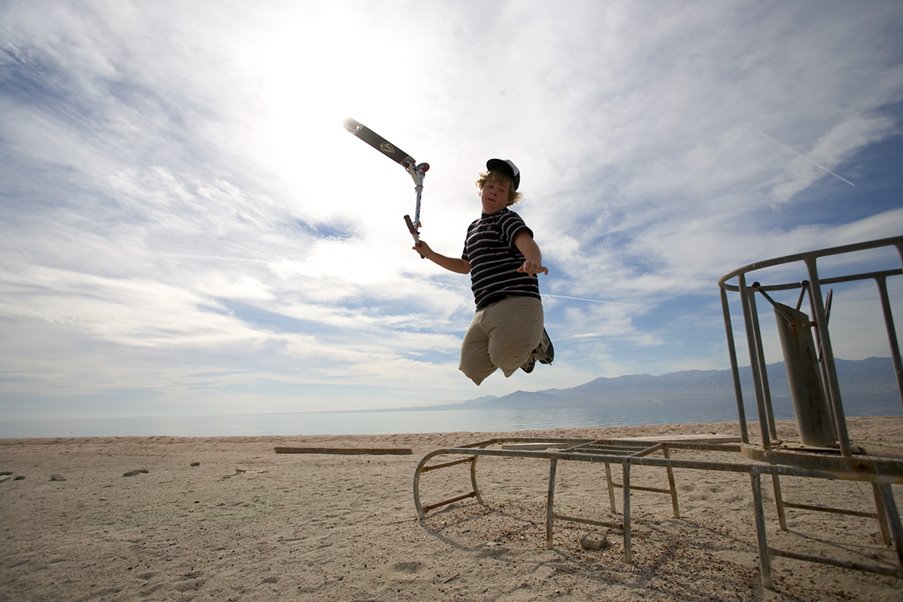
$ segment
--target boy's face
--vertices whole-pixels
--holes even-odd
[[[491,175],[485,183],[481,192],[482,211],[486,214],[493,214],[498,212],[507,207],[509,203],[510,181],[506,178]]]

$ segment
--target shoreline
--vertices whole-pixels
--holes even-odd
[[[670,424],[722,422],[738,422],[736,399],[705,398],[687,402],[662,401],[624,402],[584,405],[481,408],[433,409],[386,409],[325,412],[251,413],[216,415],[69,418],[65,419],[20,419],[0,420],[0,439],[101,437],[108,436],[156,436],[162,434],[181,437],[212,436],[267,436],[381,434],[444,432],[513,432],[525,430],[600,428]],[[888,416],[903,416],[898,392],[885,392],[868,402],[863,398],[844,407],[847,417]],[[794,413],[788,399],[774,403],[774,415],[777,420],[793,420]],[[746,405],[747,422],[756,423],[755,409]]]
[[[472,441],[502,436],[557,436],[572,435],[576,437],[591,437],[598,433],[643,431],[660,432],[677,432],[693,427],[705,430],[718,429],[720,434],[739,434],[739,424],[735,421],[724,420],[709,422],[674,422],[595,426],[518,429],[499,431],[469,431],[465,430],[449,431],[382,433],[370,434],[351,433],[272,435],[268,434],[252,435],[97,435],[18,437],[0,437],[0,446],[33,443],[61,442],[134,441],[159,441],[186,442],[219,440],[237,442],[256,442],[270,440],[276,442],[302,439],[307,440],[326,440],[339,439],[362,440],[394,439],[408,437],[413,439],[424,438],[438,438],[459,441]],[[884,416],[875,418],[890,418],[903,420],[903,416]],[[758,426],[750,424],[751,430]]]
[[[61,599],[381,600],[653,600],[903,600],[901,579],[784,558],[772,560],[773,590],[761,588],[749,478],[743,475],[693,470],[675,470],[681,518],[674,518],[669,496],[637,490],[632,495],[634,562],[624,563],[620,530],[581,524],[556,523],[552,550],[545,547],[545,506],[549,463],[481,457],[479,478],[484,504],[463,500],[417,521],[411,487],[415,465],[428,451],[504,436],[632,437],[650,435],[739,434],[738,423],[724,422],[511,431],[398,434],[201,437],[61,437],[0,440],[0,470],[25,478],[0,482],[0,518],[6,544],[0,552],[0,599],[34,600]],[[882,543],[876,520],[794,510],[788,512],[789,531],[779,530],[770,483],[765,484],[769,545],[848,559],[894,563],[894,549]],[[601,467],[575,462],[559,468],[557,504],[568,513],[605,518],[608,504]],[[781,480],[785,498],[864,511],[875,508],[871,488],[862,483],[786,478]],[[903,417],[856,417],[847,419],[852,439],[903,447]],[[331,448],[412,448],[412,455],[276,454],[280,445]],[[424,475],[421,492],[431,500],[462,490],[469,478],[465,467],[460,473]],[[632,485],[661,487],[661,470],[636,466],[631,473]],[[793,422],[781,421],[778,434],[790,439],[795,431]],[[899,508],[903,487],[894,485]]]
[[[194,435],[151,434],[131,435],[56,435],[44,436],[0,437],[0,446],[26,444],[45,444],[49,442],[117,442],[134,441],[185,443],[211,441],[250,442],[274,441],[283,442],[302,440],[318,441],[339,440],[369,441],[376,440],[396,440],[400,438],[421,439],[437,439],[461,442],[470,442],[499,437],[524,437],[541,436],[546,437],[605,438],[642,435],[647,432],[655,434],[684,433],[689,429],[696,429],[706,433],[740,436],[740,426],[738,420],[717,420],[711,421],[660,422],[572,427],[544,427],[503,430],[484,430],[480,431],[462,430],[376,433],[276,434]],[[903,425],[903,414],[847,416],[848,428],[852,423],[851,438],[855,438],[855,424],[876,421],[886,421]],[[783,437],[792,440],[798,439],[797,426],[793,419],[777,419],[776,423]],[[747,419],[751,441],[757,441],[759,429],[758,419]],[[903,426],[901,426],[899,444],[903,447]]]

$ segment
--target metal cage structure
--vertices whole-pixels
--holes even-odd
[[[903,275],[901,267],[823,277],[819,275],[818,260],[829,257],[849,256],[873,249],[893,248],[903,264],[903,236],[790,255],[751,264],[723,276],[719,281],[728,348],[743,442],[750,443],[729,303],[729,292],[739,295],[748,346],[759,420],[762,433],[762,447],[767,450],[775,449],[776,433],[763,344],[763,338],[756,298],[757,294],[767,299],[791,321],[803,315],[798,309],[804,295],[808,293],[814,336],[818,358],[801,357],[798,349],[791,349],[782,336],[782,343],[785,359],[797,360],[797,368],[787,375],[792,388],[807,389],[807,385],[821,387],[825,395],[837,445],[842,456],[851,457],[853,452],[848,434],[829,327],[830,293],[824,296],[822,288],[841,283],[873,280],[877,286],[877,297],[883,318],[900,397],[903,406],[903,369],[887,284],[888,278]],[[765,284],[760,281],[770,269],[795,265],[804,267],[802,280]],[[768,292],[798,290],[802,293],[794,316],[787,316],[786,306],[774,303]],[[820,370],[814,376],[798,364],[807,364],[810,369],[814,358]],[[809,412],[821,414],[822,408],[806,407]],[[806,336],[805,329],[798,329],[799,336]],[[759,276],[758,280],[750,282],[751,275]]]
[[[782,530],[787,530],[786,511],[791,508],[876,518],[884,543],[895,546],[898,559],[903,568],[903,531],[892,488],[903,466],[902,449],[873,451],[850,440],[829,325],[834,285],[871,281],[875,282],[875,312],[862,316],[862,320],[875,320],[876,315],[882,316],[900,401],[903,407],[903,370],[887,280],[903,275],[903,236],[806,252],[753,263],[723,276],[719,282],[725,328],[741,434],[741,452],[745,457],[768,465],[827,471],[838,479],[871,481],[876,511],[869,513],[790,502],[785,499],[778,472],[771,472],[779,523]],[[758,297],[764,298],[773,309],[800,441],[783,441],[778,438],[765,352]],[[761,442],[752,443],[744,404],[743,383],[737,357],[729,298],[732,293],[739,297],[748,350]],[[861,271],[855,269],[866,253],[876,254],[877,249],[895,265]],[[769,556],[785,556],[816,562],[839,564],[828,559],[766,548],[761,552]],[[783,291],[799,291],[796,308],[777,302],[771,297]],[[845,269],[827,276],[821,274],[819,262],[828,258]],[[809,315],[801,310],[807,297]],[[868,266],[874,268],[874,256]]]
[[[625,561],[632,561],[631,522],[631,493],[633,489],[671,495],[674,518],[680,518],[674,470],[696,470],[744,473],[750,476],[761,581],[766,589],[772,586],[771,563],[775,556],[809,561],[903,578],[903,529],[892,486],[903,485],[903,445],[874,451],[855,444],[849,437],[828,326],[832,293],[823,296],[822,288],[842,283],[872,280],[877,284],[877,297],[883,318],[900,396],[903,405],[903,370],[886,280],[903,274],[899,264],[875,271],[845,273],[822,277],[819,272],[818,259],[838,257],[841,265],[856,265],[847,256],[876,249],[896,249],[895,257],[903,261],[903,236],[803,253],[750,264],[721,277],[719,284],[741,435],[735,439],[716,437],[712,440],[648,439],[582,439],[502,438],[434,450],[423,457],[415,469],[413,491],[417,515],[422,522],[432,510],[471,498],[484,505],[476,476],[479,457],[515,458],[549,463],[548,490],[546,506],[546,546],[551,546],[555,520],[610,527],[623,531]],[[877,519],[884,544],[895,548],[896,563],[860,563],[771,547],[768,542],[762,476],[771,475],[780,528],[787,531],[786,510],[790,508]],[[622,513],[618,520],[602,521],[556,512],[556,475],[559,462],[594,462],[604,466],[611,514],[616,514],[614,487],[623,489]],[[774,312],[801,441],[779,441],[765,358],[765,346],[756,296],[769,300]],[[781,490],[780,476],[871,483],[876,511],[866,512],[795,503],[785,500]],[[760,432],[758,442],[750,436],[729,302],[731,294],[738,294],[749,352]],[[436,470],[448,470],[460,465],[469,467],[468,492],[424,504],[421,477]],[[639,487],[630,483],[631,466],[664,467],[668,487]],[[775,301],[770,295],[795,289],[801,292],[796,308]],[[801,264],[803,278],[762,284],[765,275],[790,273]],[[721,452],[716,459],[682,459],[671,456],[674,451]],[[611,466],[621,466],[621,483],[613,482]],[[814,320],[801,310],[806,295]]]

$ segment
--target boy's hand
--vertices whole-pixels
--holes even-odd
[[[418,240],[412,248],[414,250],[419,254],[421,258],[425,258],[430,253],[432,253],[432,250],[426,242],[422,240]]]
[[[517,271],[522,273],[526,273],[532,276],[536,276],[539,273],[548,274],[548,269],[538,261],[528,259],[519,267]]]

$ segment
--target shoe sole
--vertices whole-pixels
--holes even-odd
[[[543,331],[543,340],[548,343],[547,351],[541,355],[537,355],[536,358],[540,363],[545,364],[551,364],[554,359],[554,346],[552,342],[545,329]]]

